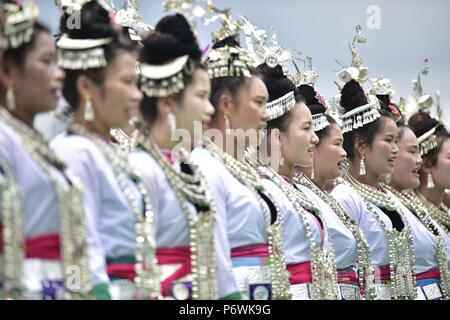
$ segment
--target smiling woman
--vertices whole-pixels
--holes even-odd
[[[410,226],[404,212],[393,194],[388,191],[380,184],[385,176],[393,173],[394,161],[399,151],[396,142],[397,132],[397,127],[391,115],[386,111],[376,109],[376,96],[368,99],[360,85],[354,80],[349,80],[342,89],[341,105],[344,109],[343,120],[346,124],[344,136],[344,148],[347,153],[350,168],[343,181],[331,192],[341,205],[361,228],[368,242],[372,260],[372,264],[375,269],[375,283],[377,295],[376,299],[413,299],[416,295],[413,240]]]
[[[420,200],[412,190],[417,189],[420,185],[420,170],[422,161],[419,142],[413,131],[404,125],[399,127],[399,149],[398,156],[395,162],[395,166],[391,184],[389,190],[397,196],[402,205],[412,229],[415,255],[415,263],[418,298],[422,299],[441,298],[446,299],[450,292],[448,272],[448,260],[445,240],[448,240],[448,235],[431,220],[426,207],[422,204],[420,204]],[[435,295],[429,294],[434,291],[438,294]]]
[[[90,284],[87,266],[87,251],[83,207],[72,204],[81,202],[82,189],[78,181],[49,147],[47,142],[33,127],[33,119],[38,114],[55,108],[64,75],[56,62],[56,47],[48,29],[38,22],[38,9],[30,2],[24,2],[22,6],[17,5],[15,1],[7,1],[6,8],[7,39],[8,47],[0,62],[0,103],[6,107],[0,107],[0,175],[7,180],[5,192],[2,196],[0,212],[0,255],[3,259],[0,267],[4,273],[2,279],[0,297],[16,299],[40,299],[89,298]],[[64,285],[74,267],[81,271],[81,286],[74,288]],[[73,255],[75,249],[79,254]],[[71,237],[76,234],[77,240]]]
[[[153,212],[148,193],[139,176],[129,164],[125,154],[121,152],[110,134],[110,128],[126,126],[132,109],[136,108],[143,97],[137,86],[136,57],[133,43],[118,30],[111,19],[112,15],[97,1],[88,1],[81,7],[80,16],[81,29],[69,29],[67,22],[75,8],[69,6],[61,7],[61,36],[57,43],[59,63],[66,72],[65,86],[63,93],[66,99],[70,103],[73,119],[67,131],[59,135],[52,141],[51,146],[68,164],[82,180],[85,192],[83,204],[86,211],[90,254],[89,263],[93,292],[97,299],[131,299],[139,288],[146,298],[159,296],[159,285],[142,287],[154,276],[150,273],[143,274],[144,266],[151,266],[151,270],[155,271],[153,265],[155,257],[150,240],[143,232],[152,227],[145,218],[144,213],[151,217]]]
[[[184,15],[176,14],[162,18],[156,26],[157,32],[143,39],[143,49],[140,55],[141,69],[140,83],[144,98],[139,107],[143,120],[137,135],[137,150],[131,153],[129,158],[134,167],[141,172],[147,187],[153,191],[150,198],[155,208],[155,226],[156,254],[158,261],[158,268],[161,272],[161,287],[163,296],[179,300],[197,299],[210,300],[222,297],[230,285],[222,279],[229,279],[230,271],[223,267],[229,264],[229,258],[220,254],[223,249],[223,235],[216,233],[216,211],[205,180],[198,168],[192,164],[189,155],[195,143],[192,139],[196,123],[209,123],[214,110],[209,100],[210,84],[207,69],[200,61],[201,53],[193,31]],[[180,141],[177,131],[187,132],[182,148],[174,149]]]

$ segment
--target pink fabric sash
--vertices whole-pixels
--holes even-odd
[[[308,260],[308,262],[300,263],[299,264],[287,265],[287,269],[290,273],[291,274],[289,280],[291,285],[298,284],[308,283],[312,282],[311,264]]]
[[[357,274],[355,271],[356,270],[347,270],[343,271],[339,271],[338,274],[338,283],[342,283],[346,284],[353,283],[358,283],[358,279]]]
[[[390,279],[390,271],[389,266],[383,266],[379,268],[379,273],[377,269],[377,271],[375,274],[375,278],[378,280],[385,281],[389,281]],[[416,277],[417,280],[430,279],[430,278],[435,279],[440,279],[440,274],[439,270],[435,269],[435,270],[428,271],[423,273],[417,274]]]
[[[60,239],[58,234],[52,234],[33,238],[29,238],[25,239],[25,254],[26,258],[32,259],[55,260],[61,260],[60,243]],[[2,252],[4,247],[3,236],[3,227],[0,223],[0,252]]]
[[[181,266],[171,275],[161,282],[161,290],[163,295],[166,296],[170,295],[169,289],[172,282],[177,280],[190,274],[191,272],[190,247],[179,247],[177,248],[163,248],[157,249],[156,255],[157,255],[158,264],[162,265],[167,264],[181,264]],[[111,276],[134,281],[135,275],[135,263],[114,263],[107,266],[108,275]]]
[[[161,283],[161,290],[164,296],[168,296],[170,293],[169,291],[171,283],[176,280],[185,277],[191,273],[191,260],[190,256],[191,252],[189,247],[180,247],[178,248],[165,248],[157,249],[157,258],[159,264],[181,264],[180,268],[178,269],[171,275]]]
[[[434,269],[434,270],[429,271],[417,274],[416,277],[417,280],[432,279],[436,279],[440,280],[440,272],[438,269]]]
[[[261,245],[256,245],[243,247],[235,248],[231,250],[231,256],[232,258],[253,257],[269,257],[269,252],[268,245],[266,244],[259,244]]]

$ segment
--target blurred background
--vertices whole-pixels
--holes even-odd
[[[369,71],[370,78],[377,78],[382,74],[391,80],[396,92],[393,102],[398,103],[400,97],[407,97],[412,93],[413,83],[424,66],[424,60],[428,59],[429,74],[421,77],[424,92],[434,96],[436,90],[440,90],[441,104],[446,122],[450,121],[450,38],[448,33],[450,29],[450,0],[339,0],[318,0],[314,1],[296,0],[269,0],[265,1],[247,0],[212,0],[218,8],[230,8],[234,16],[243,15],[259,28],[267,30],[269,35],[272,28],[278,33],[279,44],[284,48],[291,51],[298,50],[311,57],[319,75],[316,88],[323,96],[330,98],[339,93],[334,82],[338,79],[336,73],[340,68],[335,59],[348,66],[351,62],[351,54],[348,46],[355,34],[355,26],[360,23],[363,35],[367,40],[366,44],[358,45],[358,50]],[[146,22],[153,26],[165,14],[162,0],[138,0],[141,12]],[[57,34],[59,12],[53,0],[36,0],[41,9],[41,20]],[[207,27],[200,25],[196,28],[203,48],[210,44],[211,32],[218,28],[218,22]],[[120,0],[114,2],[120,6]]]

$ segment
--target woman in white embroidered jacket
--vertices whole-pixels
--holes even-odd
[[[64,159],[82,180],[85,192],[84,207],[87,215],[90,271],[96,299],[116,299],[153,298],[159,295],[159,286],[149,282],[151,277],[152,256],[147,251],[151,246],[145,233],[152,210],[147,191],[140,180],[139,174],[132,169],[128,162],[127,155],[114,143],[110,133],[110,128],[122,128],[128,121],[130,111],[136,108],[143,97],[137,86],[138,76],[136,70],[137,61],[134,44],[119,31],[112,20],[110,12],[99,2],[93,0],[85,3],[80,12],[81,29],[69,28],[66,20],[70,18],[70,8],[63,8],[63,16],[61,20],[61,36],[57,43],[59,63],[66,72],[65,84],[63,93],[70,106],[74,121],[69,124],[67,131],[54,138],[51,143],[52,148]]]
[[[6,1],[5,5],[8,34],[6,41],[8,47],[0,62],[0,104],[5,106],[0,108],[0,170],[2,178],[2,196],[0,200],[0,297],[14,299],[66,299],[89,298],[90,285],[87,261],[84,215],[81,205],[82,195],[80,182],[67,169],[65,164],[49,149],[47,141],[32,127],[35,115],[55,109],[65,73],[58,67],[56,60],[56,48],[49,30],[37,21],[38,9],[31,1],[24,1],[21,6],[14,1]],[[79,288],[71,287],[68,278],[74,271],[76,267],[81,281]]]
[[[257,68],[261,73],[269,92],[269,102],[267,106],[269,116],[267,142],[260,147],[259,154],[260,160],[264,159],[264,148],[267,144],[267,153],[268,159],[273,160],[267,165],[263,165],[264,161],[259,165],[255,166],[263,179],[265,188],[272,194],[280,207],[286,207],[283,222],[285,245],[285,256],[287,269],[290,273],[291,292],[294,300],[313,299],[337,299],[336,269],[333,249],[330,245],[328,230],[322,214],[321,208],[311,200],[311,196],[306,194],[303,186],[297,184],[293,181],[297,166],[308,167],[312,165],[312,150],[319,140],[314,132],[314,128],[310,111],[303,100],[296,99],[297,89],[293,82],[285,76],[280,64],[273,68],[264,63]],[[323,272],[316,272],[319,264]],[[283,161],[277,161],[279,157]]]
[[[349,163],[349,169],[343,181],[337,185],[332,194],[347,212],[357,223],[364,233],[368,242],[371,255],[372,264],[375,268],[375,284],[377,299],[412,299],[416,296],[415,279],[414,252],[411,228],[396,197],[384,188],[381,183],[386,175],[392,174],[398,149],[396,142],[397,134],[397,126],[391,114],[384,110],[377,110],[378,102],[376,97],[370,95],[369,100],[358,82],[352,79],[343,86],[340,103],[344,110],[343,119],[344,146]]]
[[[149,36],[142,42],[144,46],[140,56],[141,86],[144,98],[140,106],[143,121],[136,139],[138,149],[130,154],[130,161],[142,173],[145,183],[152,192],[150,196],[155,209],[156,252],[163,296],[180,300],[195,299],[208,300],[226,297],[238,292],[230,267],[231,261],[224,251],[223,243],[227,241],[227,233],[220,233],[223,220],[216,212],[216,207],[205,180],[200,171],[190,160],[190,153],[196,142],[201,141],[201,130],[207,128],[214,111],[209,99],[210,93],[210,82],[206,66],[200,62],[201,51],[190,25],[183,15],[175,14],[162,18],[156,26],[156,33]]]
[[[314,129],[320,141],[314,148],[314,163],[312,167],[299,169],[304,173],[298,177],[298,182],[306,187],[305,192],[315,200],[317,206],[321,208],[324,219],[327,223],[336,257],[336,266],[338,271],[339,299],[352,300],[363,298],[369,299],[373,298],[373,281],[369,247],[366,239],[361,230],[347,213],[328,192],[325,187],[328,181],[333,181],[342,175],[346,153],[343,147],[343,138],[341,129],[334,119],[326,113],[327,110],[321,100],[319,95],[312,86],[304,84],[298,87],[300,95],[304,98],[312,114]]]
[[[445,217],[446,210],[434,205],[428,201],[424,194],[433,199],[439,199],[433,197],[443,195],[445,188],[449,185],[444,181],[448,181],[447,169],[445,165],[446,159],[441,154],[445,147],[445,142],[450,136],[442,124],[425,113],[420,113],[413,116],[409,121],[414,124],[410,127],[402,125],[399,130],[399,153],[391,183],[391,190],[396,194],[403,204],[410,212],[409,219],[413,230],[416,264],[416,272],[418,299],[426,299],[431,300],[438,299],[449,299],[448,258],[450,251],[448,228],[445,227],[445,222],[439,217]],[[435,169],[433,174],[431,168],[430,163],[434,163]],[[421,143],[411,128],[415,131],[420,138]],[[426,159],[422,163],[422,156]]]
[[[220,227],[228,236],[226,255],[231,256],[233,274],[241,295],[236,295],[230,298],[265,299],[286,299],[290,296],[288,278],[285,270],[280,211],[274,204],[261,182],[257,173],[244,159],[244,152],[247,146],[259,144],[259,130],[265,127],[267,119],[266,104],[268,96],[267,90],[262,80],[253,74],[250,67],[251,59],[248,52],[240,47],[234,36],[224,37],[215,37],[215,43],[208,56],[208,66],[211,78],[211,99],[215,112],[208,131],[202,147],[196,148],[193,153],[193,159],[199,166],[206,178],[222,220]]]

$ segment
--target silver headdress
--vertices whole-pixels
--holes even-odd
[[[348,82],[353,79],[362,85],[369,79],[368,72],[368,68],[364,66],[363,62],[356,48],[356,43],[366,43],[366,39],[362,36],[361,27],[360,25],[356,25],[356,34],[353,40],[351,45],[349,44],[350,49],[352,54],[352,61],[351,66],[347,67],[343,66],[342,64],[337,61],[343,68],[338,74],[339,78],[344,84]]]
[[[146,24],[139,10],[139,6],[136,0],[122,0],[122,4],[120,9],[116,9],[112,4],[113,9],[116,11],[115,18],[117,23],[124,27],[129,28],[129,33],[132,40],[136,41],[140,41],[148,35],[153,29],[150,25]]]
[[[362,127],[375,121],[382,116],[379,113],[380,106],[379,102],[376,96],[370,95],[368,97],[368,103],[343,114],[341,117],[343,123],[342,126],[342,133],[347,133]]]
[[[238,47],[226,46],[221,48],[211,50],[208,55],[208,71],[211,79],[226,77],[238,77],[242,76],[247,77],[252,77],[249,68],[253,63],[252,55],[246,50]]]
[[[211,8],[213,15],[205,19],[205,26],[217,21],[220,21],[221,26],[219,29],[212,33],[212,40],[214,44],[229,37],[235,37],[239,42],[239,33],[241,30],[244,22],[240,19],[236,20],[231,13],[231,9],[229,8],[223,9],[219,9],[213,6]]]
[[[317,132],[322,130],[329,126],[330,124],[326,116],[325,117],[325,113],[318,113],[320,114],[316,114],[312,115],[312,116],[314,131]]]
[[[373,79],[371,80],[372,84],[370,91],[371,94],[376,95],[388,95],[392,98],[395,94],[395,90],[392,84],[390,79],[385,78],[382,74],[379,78]]]
[[[185,55],[176,59],[172,62],[167,64],[158,66],[156,65],[140,64],[141,90],[145,93],[147,97],[168,97],[179,93],[185,88],[184,73],[189,65],[189,56]]]
[[[242,76],[247,77],[251,77],[250,69],[254,64],[254,57],[248,50],[232,45],[226,45],[216,49],[209,50],[207,61],[209,74],[211,79],[226,77],[238,77]],[[217,43],[230,37],[235,37],[236,41],[239,42],[239,32],[243,26],[243,21],[234,19],[231,13],[230,9],[221,10],[215,7],[211,3],[210,8],[214,14],[212,17],[205,19],[205,25],[218,21],[220,21],[221,26],[217,31],[213,32],[212,37],[213,42]]]
[[[209,15],[217,9],[213,4],[211,0],[165,0],[163,4],[165,11],[173,11],[181,14],[185,16],[190,23],[193,28],[196,28],[197,20],[205,22]]]
[[[60,39],[56,43],[58,50],[58,63],[61,68],[69,70],[85,70],[106,67],[107,63],[103,47],[111,43],[114,39],[110,38],[90,39],[71,39],[67,34],[62,34]],[[97,1],[107,12],[113,12],[112,7],[102,0],[56,0],[63,14],[73,14],[82,9],[84,5],[92,1]]]
[[[292,91],[281,97],[268,103],[266,107],[269,115],[268,121],[273,120],[278,118],[291,111],[294,107],[296,103],[295,96],[294,92]]]
[[[443,120],[443,113],[442,108],[440,102],[440,94],[439,90],[436,90],[434,98],[429,94],[424,91],[422,83],[422,76],[428,76],[429,70],[427,65],[423,70],[421,70],[416,80],[413,80],[413,92],[406,100],[402,111],[408,115],[410,115],[416,112],[426,112],[431,114],[432,109],[434,105],[435,111],[434,117],[439,120]],[[428,63],[428,59],[425,59],[424,63]]]
[[[63,35],[57,43],[58,51],[58,63],[61,68],[69,70],[84,70],[105,67],[107,64],[104,51],[102,47],[112,42],[112,38],[92,39],[72,39],[65,35]]]
[[[34,30],[34,25],[39,15],[39,7],[31,0],[24,0],[21,5],[19,4],[8,3],[4,4],[5,16],[4,34],[7,41],[7,47],[14,49],[19,47],[31,41]]]
[[[297,72],[289,76],[292,81],[297,87],[301,85],[307,85],[314,86],[318,78],[318,73],[316,69],[312,65],[312,58],[303,54],[301,52],[295,51],[299,56],[294,58],[298,60],[303,63],[303,70],[300,69],[293,59],[292,62]]]
[[[325,113],[332,117],[336,122],[338,126],[342,128],[343,124],[343,122],[341,116],[342,107],[340,103],[341,94],[338,94],[330,99],[326,100],[327,109]]]
[[[288,75],[289,71],[289,66],[293,59],[292,54],[288,51],[279,46],[277,34],[273,29],[270,43],[268,42],[266,30],[259,29],[250,23],[248,19],[242,17],[244,22],[243,29],[246,36],[246,42],[248,50],[254,54],[257,65],[265,63],[270,67],[274,68],[279,65],[281,66],[285,75]]]
[[[421,156],[425,155],[430,151],[434,149],[438,146],[437,136],[435,134],[437,127],[441,124],[438,124],[430,130],[419,137],[418,136],[418,141],[420,148],[420,152]]]
[[[377,97],[369,94],[370,95],[366,95],[368,103],[358,107],[345,113],[341,105],[341,96],[335,96],[333,104],[339,103],[339,109],[341,112],[342,128],[342,132],[346,133],[362,127],[375,121],[381,116],[378,110],[380,109],[380,104]],[[360,86],[363,91],[362,85],[369,79],[368,68],[364,66],[363,62],[356,48],[356,43],[366,43],[366,39],[362,36],[361,29],[361,25],[356,25],[356,34],[350,46],[352,57],[352,62],[350,67],[346,67],[338,73],[339,79],[347,85],[351,80],[355,80]],[[342,90],[341,86],[336,83],[341,90]]]

